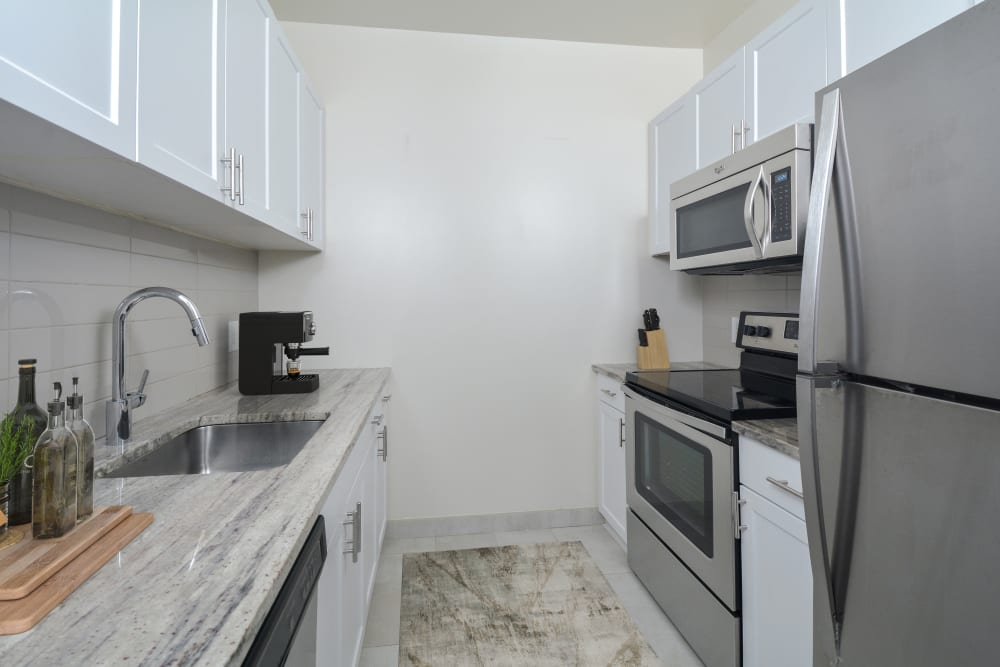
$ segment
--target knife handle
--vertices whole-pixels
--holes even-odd
[[[647,332],[643,329],[639,329],[638,331],[639,347],[648,347],[648,343]]]

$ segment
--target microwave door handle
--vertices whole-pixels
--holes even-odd
[[[763,166],[757,172],[752,181],[745,200],[744,211],[744,221],[746,230],[754,250],[755,256],[759,259],[763,258],[763,251],[760,240],[757,235],[754,224],[754,200],[758,189],[761,185],[763,180]]]

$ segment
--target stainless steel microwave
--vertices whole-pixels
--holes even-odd
[[[795,124],[672,184],[670,213],[671,269],[704,274],[735,274],[800,270],[804,244],[812,161],[812,124]]]

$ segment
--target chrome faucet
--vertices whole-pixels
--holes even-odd
[[[137,291],[124,298],[116,309],[113,318],[112,396],[107,405],[107,429],[106,434],[107,444],[120,447],[128,444],[131,439],[131,410],[142,406],[147,398],[143,391],[149,373],[148,369],[144,370],[138,389],[130,394],[126,390],[126,355],[125,327],[128,314],[137,303],[152,297],[162,297],[174,301],[183,309],[190,320],[193,334],[201,347],[209,344],[210,340],[199,311],[190,298],[175,289],[164,287],[148,287]]]

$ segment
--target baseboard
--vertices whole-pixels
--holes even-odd
[[[564,527],[602,524],[604,520],[596,507],[581,508],[484,515],[475,515],[393,520],[388,521],[386,537],[397,538],[430,537],[525,530],[535,530]]]

